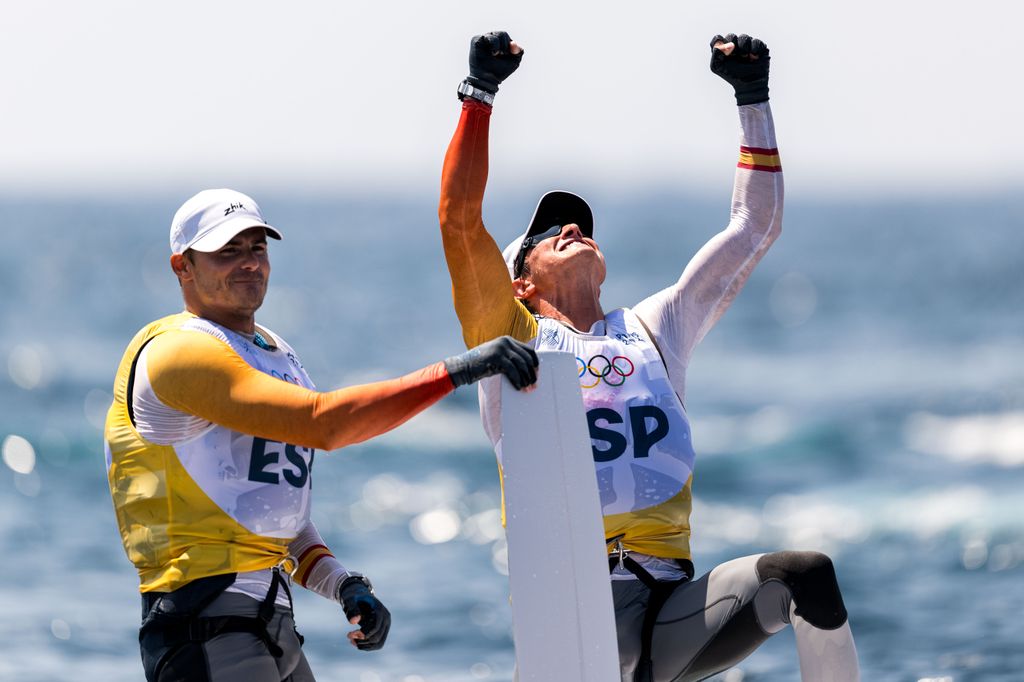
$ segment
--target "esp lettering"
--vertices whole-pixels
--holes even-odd
[[[297,488],[304,487],[308,481],[315,451],[290,444],[286,444],[255,437],[253,441],[248,476],[249,481],[278,485],[282,475],[288,484]],[[278,463],[283,449],[284,458],[293,466],[281,470],[281,475],[274,471],[267,471],[268,467]],[[308,464],[300,449],[309,452],[309,460]]]
[[[596,462],[608,462],[616,459],[624,453],[628,445],[626,435],[608,426],[623,424],[624,417],[611,408],[595,408],[587,412],[588,427],[592,441],[592,449],[593,457]],[[662,409],[652,405],[629,406],[628,413],[629,427],[632,435],[634,459],[648,457],[651,447],[668,435],[669,429],[668,417]],[[607,445],[599,447],[598,441]]]

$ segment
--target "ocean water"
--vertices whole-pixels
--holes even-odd
[[[976,199],[832,203],[791,196],[783,234],[734,305],[694,355],[687,398],[697,452],[693,546],[699,573],[731,557],[781,548],[826,550],[835,559],[866,680],[986,682],[1024,679],[1024,210],[1010,195]],[[181,308],[177,287],[167,267],[166,226],[181,197],[138,198],[134,202],[8,199],[0,199],[0,448],[0,548],[6,558],[0,582],[0,680],[141,680],[136,634],[140,614],[136,577],[120,546],[105,480],[100,431],[115,367],[128,340],[145,322]],[[313,518],[340,559],[371,576],[395,619],[387,648],[369,655],[350,648],[340,608],[298,589],[297,620],[318,679],[369,682],[510,680],[513,658],[496,466],[478,421],[475,390],[463,389],[382,439],[317,458]],[[320,387],[331,388],[411,370],[462,349],[430,197],[307,198],[261,195],[264,212],[287,236],[272,246],[272,289],[259,320],[289,338]],[[727,220],[728,194],[717,197],[651,195],[593,201],[610,272],[602,298],[606,309],[633,303],[676,278],[691,254]],[[796,680],[799,674],[792,633],[784,630],[720,681]],[[520,231],[536,198],[525,195],[486,207],[489,226],[503,245]]]

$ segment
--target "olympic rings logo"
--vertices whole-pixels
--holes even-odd
[[[580,384],[582,388],[590,389],[595,387],[603,380],[606,385],[613,387],[621,386],[625,382],[626,378],[634,373],[634,364],[628,357],[620,355],[608,359],[605,355],[597,354],[590,358],[589,363],[577,356],[578,376],[581,380]],[[590,381],[589,377],[584,379],[586,374],[593,378],[593,382],[588,384],[583,381]]]
[[[270,374],[276,378],[302,387],[302,384],[299,379],[295,377],[288,373],[282,374],[276,370],[271,370]]]

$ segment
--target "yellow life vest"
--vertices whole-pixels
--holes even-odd
[[[171,591],[199,578],[228,573],[261,570],[281,564],[288,557],[287,544],[308,521],[313,450],[248,436],[211,423],[201,434],[182,443],[157,444],[141,436],[132,418],[132,384],[146,379],[135,374],[139,356],[148,342],[166,332],[186,330],[216,336],[256,369],[313,389],[294,353],[282,341],[271,351],[254,347],[236,334],[186,312],[159,319],[138,332],[126,350],[116,373],[113,402],[106,417],[105,440],[110,491],[125,551],[140,574],[140,592]]]

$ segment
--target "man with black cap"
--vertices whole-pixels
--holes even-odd
[[[390,616],[365,577],[344,567],[327,548],[310,518],[312,468],[316,449],[333,450],[374,437],[400,425],[461,385],[501,373],[520,389],[535,382],[536,352],[507,337],[490,341],[470,351],[395,379],[318,393],[294,351],[281,337],[254,321],[266,293],[270,269],[266,238],[281,239],[280,231],[266,223],[256,202],[238,191],[219,189],[202,191],[183,204],[172,220],[170,264],[180,283],[186,311],[149,323],[131,341],[118,368],[104,434],[110,490],[125,551],[139,572],[143,609],[140,643],[147,681],[298,682],[313,680],[292,615],[290,580],[341,604],[350,623],[360,626],[347,636],[359,650],[380,649],[389,631]]]
[[[693,350],[728,307],[781,230],[783,182],[768,96],[769,50],[762,41],[745,35],[715,36],[710,45],[711,70],[733,86],[742,127],[730,225],[710,239],[687,264],[677,282],[628,308],[605,312],[599,302],[606,262],[594,238],[594,215],[582,197],[560,190],[543,195],[526,230],[501,252],[482,222],[482,201],[487,177],[489,120],[499,84],[517,69],[524,52],[505,32],[474,36],[469,56],[470,74],[458,88],[463,110],[445,159],[439,213],[443,243],[452,280],[455,307],[468,347],[507,334],[543,350],[571,351],[576,357],[604,518],[616,615],[622,681],[702,679],[734,665],[788,623],[795,629],[802,680],[859,680],[856,652],[832,562],[817,552],[777,552],[731,560],[696,580],[689,546],[692,475],[695,457],[684,403],[686,370]],[[481,410],[485,428],[501,459],[500,389],[496,380],[481,381]]]

